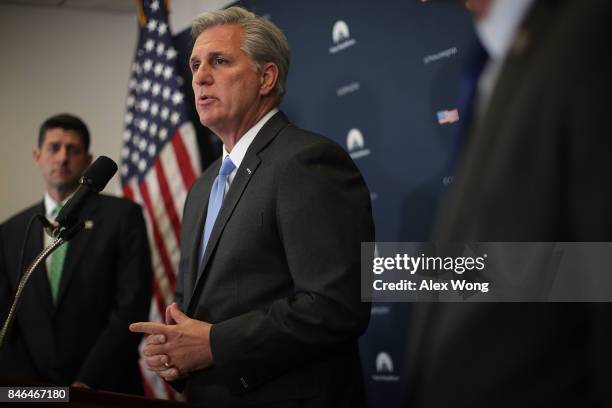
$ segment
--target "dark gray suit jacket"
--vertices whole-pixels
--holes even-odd
[[[70,241],[62,274],[57,303],[53,304],[44,263],[33,273],[24,290],[8,342],[0,350],[0,376],[31,381],[67,385],[77,380],[97,389],[143,394],[138,365],[138,346],[141,336],[129,332],[128,325],[135,321],[146,320],[150,304],[152,273],[145,225],[140,206],[124,199],[102,195],[91,198],[81,211],[79,218],[90,221],[89,227],[80,232]],[[45,214],[42,201],[5,221],[0,228],[0,316],[3,322],[8,312],[20,274],[18,270],[20,250],[29,219],[35,214]],[[35,222],[25,249],[26,267],[43,248],[43,232],[40,223]]]
[[[612,8],[609,1],[566,2],[555,1],[537,1],[524,23],[505,63],[488,107],[480,123],[472,126],[457,181],[439,218],[435,236],[438,241],[497,242],[512,241],[612,241],[612,186],[610,182],[612,139],[607,121],[612,93],[612,62],[607,41]],[[446,407],[589,406],[610,405],[609,392],[612,369],[612,308],[599,304],[433,304],[416,308],[420,323],[408,363],[410,367],[406,407]]]
[[[191,374],[186,381],[189,400],[220,407],[253,404],[291,406],[299,403],[305,406],[355,407],[364,405],[363,382],[356,338],[368,327],[370,304],[360,302],[360,242],[375,240],[368,190],[360,173],[346,152],[331,140],[294,127],[280,111],[269,120],[254,139],[227,193],[206,249],[206,263],[198,270],[198,254],[209,194],[221,162],[216,160],[189,191],[184,211],[180,264],[176,298],[177,302],[190,317],[212,323],[211,342],[214,364],[212,368]]]

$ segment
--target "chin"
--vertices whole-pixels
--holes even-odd
[[[76,189],[79,185],[79,181],[78,179],[76,180],[72,180],[60,182],[56,184],[56,186],[59,190],[68,191]]]
[[[215,119],[217,118],[211,117],[208,115],[201,115],[200,118],[200,122],[202,125],[210,128],[210,127],[215,125],[215,124],[219,121]]]

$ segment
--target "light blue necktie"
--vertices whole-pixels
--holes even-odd
[[[228,155],[223,161],[219,173],[214,182],[210,195],[208,205],[207,214],[204,226],[204,229],[200,251],[200,264],[204,261],[203,257],[214,225],[221,207],[225,195],[226,185],[230,174],[236,167]]]

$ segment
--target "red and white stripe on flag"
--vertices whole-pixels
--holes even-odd
[[[142,0],[139,4],[141,13],[139,39],[129,81],[121,163],[120,170],[123,196],[142,205],[147,226],[154,274],[150,321],[164,322],[165,309],[173,300],[180,255],[179,243],[183,208],[187,192],[201,171],[201,166],[195,131],[187,116],[184,101],[184,96],[180,88],[182,80],[176,72],[176,53],[168,24],[165,3],[158,0]],[[154,398],[179,399],[173,389],[154,373],[148,370],[141,357],[140,365],[146,396]]]

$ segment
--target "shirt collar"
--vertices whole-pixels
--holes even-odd
[[[229,155],[236,168],[239,168],[241,163],[244,158],[249,147],[257,134],[270,118],[280,110],[276,106],[265,115],[252,127],[241,137],[229,154],[223,145],[223,160],[228,155]]]
[[[488,14],[476,22],[476,32],[481,42],[492,60],[500,61],[504,59],[515,35],[529,8],[534,0],[495,0],[491,4]]]

